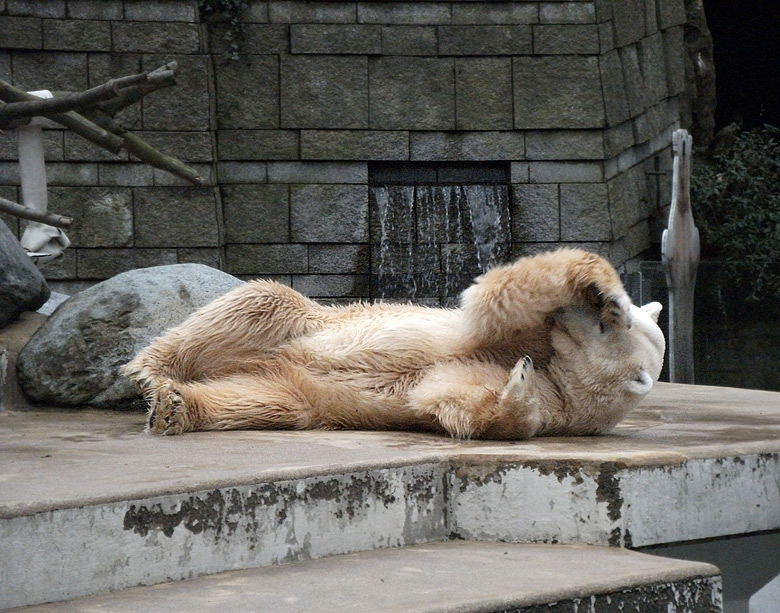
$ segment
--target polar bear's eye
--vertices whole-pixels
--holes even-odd
[[[599,321],[599,326],[601,334],[604,334],[606,331],[606,327],[603,321]]]

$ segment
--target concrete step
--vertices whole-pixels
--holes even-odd
[[[0,609],[73,599],[137,586],[378,549],[420,545],[456,537],[464,540],[608,545],[639,547],[772,530],[780,528],[780,489],[766,484],[780,484],[780,393],[666,385],[653,392],[646,407],[635,412],[610,436],[513,442],[457,441],[426,434],[375,432],[236,432],[196,433],[178,437],[155,437],[143,434],[143,415],[88,411],[0,411]]]
[[[683,611],[694,613],[721,611],[721,586],[717,568],[706,564],[667,559],[615,548],[574,545],[539,545],[455,541],[343,555],[266,568],[236,571],[154,586],[127,589],[120,592],[24,609],[27,613],[158,612],[198,611],[218,613],[248,611],[284,613],[329,611],[439,612],[545,611],[549,613],[583,610],[594,611],[611,610],[624,612]]]

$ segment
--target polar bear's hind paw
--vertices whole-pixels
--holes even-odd
[[[172,435],[179,434],[191,430],[187,414],[187,410],[180,392],[169,382],[160,386],[154,395],[154,400],[150,403],[147,430],[154,434]]]

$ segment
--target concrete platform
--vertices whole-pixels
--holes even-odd
[[[414,433],[344,432],[243,432],[197,433],[167,438],[143,434],[143,415],[86,411],[2,412],[0,420],[0,608],[63,600],[136,586],[349,553],[443,541],[453,536],[468,540],[613,545],[640,547],[780,529],[780,393],[660,384],[642,406],[609,436],[537,439],[525,442],[467,442]]]
[[[456,541],[396,549],[358,553],[260,569],[228,572],[187,581],[125,591],[23,610],[27,613],[136,613],[140,611],[177,612],[273,611],[277,613],[341,611],[345,613],[372,611],[407,613],[457,612],[542,611],[549,613],[580,610],[637,612],[677,610],[692,613],[709,613],[720,610],[720,581],[717,568],[706,564],[669,560],[620,549],[584,546],[526,545]]]

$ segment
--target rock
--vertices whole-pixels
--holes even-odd
[[[123,273],[76,294],[60,306],[20,352],[17,364],[18,380],[26,395],[35,401],[59,405],[117,409],[132,408],[141,405],[137,390],[131,382],[118,374],[118,369],[155,337],[184,320],[190,313],[242,283],[239,279],[210,267],[198,264],[179,264],[133,270]]]
[[[0,219],[0,329],[17,318],[19,314],[27,310],[34,311],[46,302],[50,293],[48,286],[44,278],[4,222]]]

